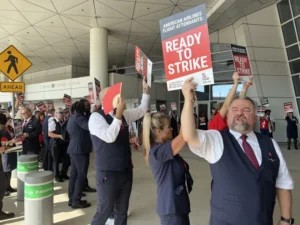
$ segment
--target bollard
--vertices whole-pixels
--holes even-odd
[[[24,190],[25,196],[24,213],[25,221],[25,225],[53,225],[53,189],[54,185],[53,178],[53,173],[50,171],[41,171],[39,172],[33,172],[26,175],[25,180]]]
[[[17,169],[18,183],[17,189],[18,187],[17,196],[17,201],[24,201],[24,186],[25,176],[29,173],[33,172],[38,171],[38,156],[36,155],[22,155],[18,157]]]

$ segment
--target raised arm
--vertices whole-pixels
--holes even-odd
[[[245,97],[248,89],[249,87],[249,83],[247,82],[243,82],[243,87],[239,95],[241,97]]]
[[[120,99],[118,104],[117,109],[116,115],[112,123],[109,125],[103,117],[103,116],[98,113],[93,113],[90,118],[88,123],[89,127],[90,134],[97,136],[100,139],[108,143],[113,143],[116,139],[119,133],[122,122],[122,118],[125,106],[124,100]]]
[[[144,78],[143,81],[143,94],[141,102],[141,104],[136,108],[128,110],[125,110],[123,114],[125,118],[127,123],[130,124],[133,122],[138,120],[144,116],[147,112],[150,99],[149,91],[149,87]]]
[[[197,134],[194,119],[194,113],[193,109],[195,100],[194,97],[197,84],[193,82],[191,77],[190,79],[186,80],[183,85],[182,88],[182,92],[184,96],[184,106],[182,111],[181,120],[181,128],[184,140],[191,145],[197,148],[200,148],[200,143]]]
[[[226,117],[229,107],[232,101],[235,97],[237,88],[238,86],[239,76],[237,72],[235,72],[232,77],[234,82],[233,86],[228,94],[222,107],[220,110],[220,114],[223,119]]]
[[[185,146],[186,142],[183,137],[182,133],[182,129],[181,128],[180,133],[175,139],[174,138],[171,145],[172,147],[173,156],[177,155],[183,148]]]

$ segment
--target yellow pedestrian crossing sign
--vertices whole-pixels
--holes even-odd
[[[13,81],[23,74],[26,70],[32,66],[32,63],[19,51],[12,45],[11,44],[8,48],[3,51],[0,55],[0,71],[4,73],[9,79]]]

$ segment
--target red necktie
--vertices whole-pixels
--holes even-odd
[[[26,119],[23,125],[23,130],[25,128],[28,122]]]
[[[243,140],[242,145],[245,152],[247,156],[253,165],[258,171],[259,168],[259,164],[253,150],[251,146],[246,140],[248,136],[246,135],[242,135],[240,138]]]

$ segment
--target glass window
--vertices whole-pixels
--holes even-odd
[[[299,98],[295,99],[297,100],[298,108],[299,110],[300,108],[300,99]],[[295,109],[294,108],[294,110],[295,110]],[[299,119],[299,118],[298,117],[298,119]]]
[[[289,60],[290,60],[300,57],[299,47],[297,43],[296,45],[290,47],[286,49],[287,51],[287,55]]]
[[[292,18],[291,12],[290,9],[289,0],[282,0],[281,2],[277,4],[278,10],[279,15],[281,23],[283,23]]]
[[[290,67],[291,73],[292,74],[300,73],[300,59],[293,61],[289,63]]]
[[[296,96],[300,96],[300,78],[297,74],[296,76],[292,76],[293,83],[294,87],[295,93]]]
[[[229,92],[233,85],[234,84],[222,84],[220,85],[213,85],[212,88],[212,100],[217,100],[224,101]],[[239,94],[242,89],[242,84],[239,84],[237,90],[237,95]]]
[[[294,26],[293,21],[290,22],[282,26],[283,35],[284,37],[286,47],[287,46],[297,42],[295,30]]]
[[[293,14],[295,17],[300,14],[300,1],[298,0],[291,0],[292,7],[293,13]]]
[[[296,18],[298,19],[295,19],[296,29],[297,29],[298,39],[300,39],[300,18]]]

